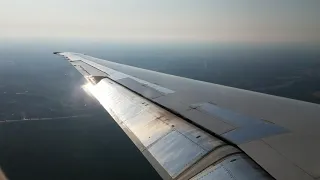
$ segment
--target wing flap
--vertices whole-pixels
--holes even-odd
[[[250,155],[254,160],[268,171],[273,173],[272,175],[278,179],[291,179],[310,180],[314,179],[313,177],[304,171],[298,166],[289,161],[288,160],[288,159],[283,156],[269,145],[261,140],[255,140],[257,141],[253,141],[240,145],[240,148]]]

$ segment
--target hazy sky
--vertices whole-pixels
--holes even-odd
[[[305,42],[320,41],[320,0],[0,0],[0,37],[13,37],[17,38],[28,37],[46,37],[55,38],[59,37],[84,38],[97,38],[130,41],[137,40],[142,41],[146,40],[151,41],[158,40],[207,41],[240,42],[244,41],[253,42]]]

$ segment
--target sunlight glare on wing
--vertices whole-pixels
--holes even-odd
[[[114,106],[112,98],[113,97],[109,95],[111,91],[112,93],[113,88],[105,82],[102,81],[97,84],[95,84],[95,85],[90,82],[82,86],[82,87],[87,94],[91,96],[96,98],[104,108],[108,111],[111,109],[109,108]]]
[[[89,82],[81,86],[82,88],[88,95],[93,96],[93,92],[94,86],[92,83]]]

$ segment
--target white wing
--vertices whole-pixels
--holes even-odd
[[[315,179],[320,177],[320,151],[318,127],[320,127],[320,105],[284,98],[233,88],[161,73],[125,65],[91,57],[83,54],[65,52],[67,53],[56,53],[65,56],[74,67],[95,85],[88,85],[89,89],[133,141],[162,177],[166,179],[184,179],[188,178],[203,179],[234,179],[270,179],[269,174],[276,179]],[[260,165],[264,170],[257,166],[251,159]]]

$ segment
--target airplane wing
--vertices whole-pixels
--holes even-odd
[[[54,53],[63,56],[82,74],[87,78],[89,83],[84,86],[98,100],[135,144],[161,176],[164,179],[234,179],[243,180],[254,179],[305,180],[320,179],[320,145],[319,141],[320,113],[320,106],[316,104],[258,93],[161,73],[99,59],[84,54],[67,52]]]

